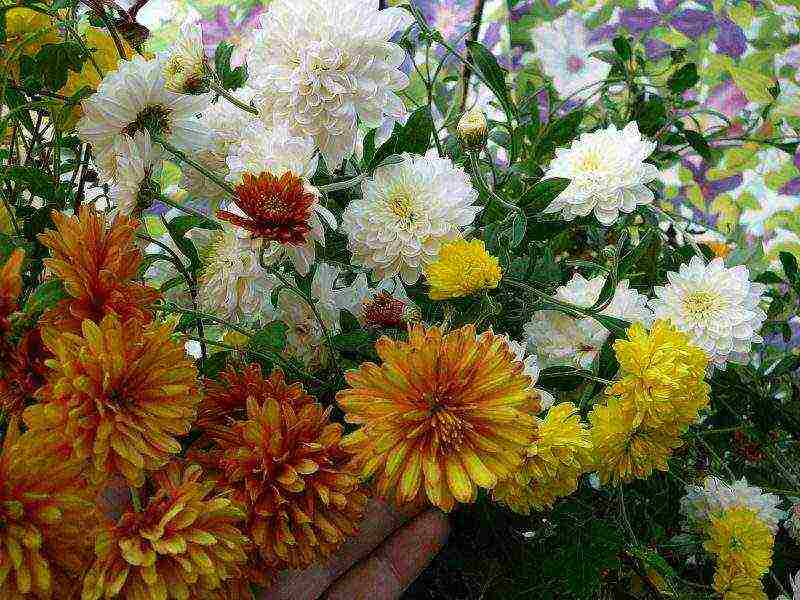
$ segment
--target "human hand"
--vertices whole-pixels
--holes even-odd
[[[382,501],[371,500],[358,536],[346,543],[336,555],[326,562],[301,571],[287,571],[280,574],[275,585],[262,593],[258,600],[315,600],[322,597],[328,600],[397,600],[402,593],[420,574],[445,543],[450,529],[446,515],[435,509],[430,508],[411,514],[401,514]]]

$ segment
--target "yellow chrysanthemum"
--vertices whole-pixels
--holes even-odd
[[[667,461],[673,450],[681,445],[680,431],[673,426],[663,425],[656,428],[649,427],[641,422],[634,404],[612,396],[604,403],[597,404],[589,414],[595,466],[602,483],[610,482],[615,485],[638,478],[645,478],[655,470],[668,471]]]
[[[743,577],[758,580],[768,571],[772,561],[774,538],[769,526],[759,518],[757,513],[747,507],[737,506],[716,515],[712,515],[707,528],[708,538],[704,544],[705,550],[716,556],[718,569],[729,573],[733,579]]]
[[[43,401],[28,408],[23,416],[30,429],[60,429],[80,456],[93,458],[93,477],[98,480],[120,473],[135,487],[143,485],[146,471],[161,469],[181,448],[178,437],[186,434],[195,418],[200,396],[197,387],[197,370],[178,340],[173,339],[173,325],[154,323],[147,325],[130,321],[124,324],[113,312],[97,324],[89,320],[83,321],[82,336],[45,329],[42,333],[43,342],[56,357],[45,362],[51,370],[47,385],[39,391]]]
[[[552,406],[543,420],[539,420],[538,438],[526,451],[527,456],[521,468],[511,477],[498,483],[492,494],[494,499],[506,505],[512,510],[521,514],[530,514],[531,510],[542,510],[552,506],[557,498],[566,496],[577,490],[577,481],[591,463],[591,438],[587,427],[580,419],[577,408],[574,404],[568,402]]]
[[[72,457],[69,442],[54,432],[28,432],[20,434],[16,421],[12,420],[5,437],[0,458],[0,597],[4,600],[61,599],[74,598],[70,591],[75,587],[74,582],[91,561],[90,535],[96,520],[93,499],[93,489],[87,483],[82,472],[82,462]]]
[[[96,559],[84,580],[82,600],[118,599],[123,600],[203,600],[214,597],[214,591],[224,589],[226,582],[240,577],[242,566],[246,563],[249,541],[238,528],[245,517],[244,509],[225,492],[215,491],[216,482],[203,478],[202,470],[196,465],[185,466],[176,461],[154,475],[151,492],[139,511],[130,506],[116,523],[107,525],[99,534],[95,543]]]
[[[56,43],[59,38],[58,28],[51,17],[40,12],[20,7],[8,9],[5,13],[5,39],[0,45],[0,70],[10,74],[15,79],[19,74],[19,60],[21,56],[35,56],[45,44]]]
[[[483,241],[475,239],[471,241],[457,240],[446,243],[441,247],[438,258],[424,269],[430,287],[429,298],[436,300],[468,296],[480,290],[496,288],[501,280],[502,273],[498,260],[487,252]]]
[[[530,389],[530,380],[502,337],[487,331],[478,337],[472,324],[445,335],[439,328],[414,325],[409,328],[409,342],[404,342],[382,337],[376,344],[376,351],[383,362],[381,366],[368,362],[346,375],[351,388],[338,392],[337,401],[346,413],[345,421],[362,426],[341,440],[343,448],[354,455],[354,463],[364,477],[375,476],[379,495],[393,497],[397,504],[403,505],[427,499],[437,507],[449,512],[457,502],[474,502],[479,487],[491,489],[502,479],[509,477],[522,461],[524,450],[535,440],[536,424],[533,415],[539,410],[537,393]]]
[[[610,394],[620,397],[623,401],[632,403],[637,409],[637,420],[644,420],[645,424],[654,427],[665,422],[684,427],[696,420],[698,410],[709,403],[709,386],[704,380],[708,359],[704,352],[691,344],[687,335],[679,331],[666,321],[656,321],[648,332],[642,324],[636,323],[628,329],[627,340],[621,339],[614,342],[614,348],[620,367],[620,378],[610,390]]]
[[[759,578],[753,578],[736,573],[736,569],[718,568],[714,576],[713,587],[721,596],[721,600],[768,600],[768,596],[764,593],[762,584]]]

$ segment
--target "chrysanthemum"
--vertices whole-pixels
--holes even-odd
[[[4,349],[2,346],[4,342],[0,340],[0,360],[4,360],[0,374],[0,420],[7,420],[22,413],[25,407],[32,402],[37,391],[45,382],[45,377],[47,370],[44,361],[49,355],[42,342],[39,329],[36,328],[25,333],[17,344],[13,348],[9,343]]]
[[[743,265],[726,268],[722,259],[715,259],[706,266],[700,257],[694,256],[688,264],[681,265],[678,272],[668,272],[669,285],[655,287],[656,298],[649,302],[657,318],[670,320],[677,328],[688,333],[694,344],[702,348],[716,365],[724,366],[727,361],[748,362],[751,345],[764,341],[758,333],[767,316],[760,306],[767,286],[749,281],[749,269]]]
[[[654,198],[653,192],[644,185],[658,178],[658,170],[654,165],[644,162],[655,149],[656,144],[642,138],[636,122],[631,122],[620,131],[613,124],[607,129],[591,133],[584,133],[567,148],[558,148],[544,178],[565,178],[570,180],[568,187],[545,209],[545,213],[561,212],[564,219],[569,220],[586,216],[593,212],[600,223],[610,225],[616,221],[620,212],[629,213],[635,210],[637,206],[651,203]]]
[[[762,521],[755,511],[745,507],[737,506],[718,514],[712,515],[706,530],[708,537],[704,544],[705,549],[716,557],[719,570],[735,569],[737,575],[749,577],[758,580],[768,571],[772,561],[772,553],[774,537],[767,524]]]
[[[186,94],[197,93],[207,87],[206,76],[206,59],[202,36],[202,30],[200,24],[196,22],[187,22],[182,25],[178,34],[171,47],[167,50],[164,71],[165,85],[168,90],[177,93]]]
[[[279,369],[273,370],[269,377],[265,379],[258,364],[252,364],[240,370],[231,367],[220,373],[219,380],[206,380],[205,385],[205,394],[200,405],[196,426],[201,429],[212,426],[223,426],[231,419],[243,420],[246,415],[247,398],[274,398],[282,405],[291,405],[296,409],[306,404],[313,403],[314,399],[308,394],[300,383],[288,384],[283,372]]]
[[[539,429],[536,440],[526,450],[526,457],[520,469],[507,479],[499,482],[492,492],[493,498],[520,514],[530,514],[531,509],[542,510],[552,506],[557,498],[567,496],[577,489],[578,480],[591,464],[591,443],[590,434],[585,424],[581,422],[577,407],[571,403],[561,403],[551,407],[544,419],[538,419]]]
[[[18,298],[21,292],[22,288],[21,270],[25,254],[22,249],[16,249],[9,256],[0,270],[0,334],[5,334],[7,331],[6,319],[16,310]]]
[[[619,378],[608,392],[634,405],[638,412],[637,420],[644,420],[654,428],[665,421],[684,428],[697,419],[698,410],[709,403],[710,386],[704,381],[708,360],[703,351],[692,345],[685,334],[677,330],[668,322],[657,320],[649,331],[639,323],[632,325],[627,332],[627,339],[619,339],[614,344],[614,351],[620,366]]]
[[[586,369],[590,368],[611,333],[598,320],[591,318],[576,318],[554,310],[535,311],[524,327],[529,346],[535,350],[543,367],[566,364]],[[652,314],[647,305],[647,297],[630,288],[628,280],[621,280],[618,285],[610,302],[600,313],[631,322],[651,323]],[[593,307],[597,302],[605,283],[605,277],[601,275],[588,280],[576,272],[569,282],[556,290],[555,297],[564,302],[584,308]]]
[[[648,477],[654,470],[668,471],[667,462],[673,450],[681,446],[680,431],[665,424],[654,428],[642,423],[635,405],[619,397],[611,396],[606,402],[597,403],[589,414],[595,465],[601,484],[609,482],[615,485],[635,479]]]
[[[733,507],[744,507],[754,511],[773,533],[777,532],[781,520],[786,516],[786,512],[778,508],[782,498],[774,494],[764,492],[760,487],[750,486],[744,478],[730,484],[714,476],[708,476],[701,485],[687,486],[687,493],[681,501],[681,512],[693,521],[702,525],[709,521],[712,515],[722,513]]]
[[[78,135],[84,141],[92,144],[95,160],[107,179],[113,179],[116,170],[114,146],[116,138],[122,134],[132,135],[145,129],[159,134],[178,148],[189,151],[202,148],[207,134],[196,117],[210,104],[210,94],[188,95],[173,93],[166,88],[164,76],[165,56],[148,60],[138,55],[132,59],[120,61],[118,69],[107,74],[96,93],[82,103],[84,114],[77,126]]]
[[[95,542],[96,559],[84,580],[82,600],[118,599],[123,600],[207,598],[227,581],[239,576],[240,568],[247,559],[248,541],[238,528],[245,517],[244,509],[224,492],[215,492],[215,481],[203,478],[202,470],[196,465],[184,466],[178,461],[169,464],[167,468],[153,475],[153,482],[140,511],[130,506],[117,522],[107,524],[99,533]]]
[[[216,445],[209,452],[209,458],[222,473],[221,485],[232,489],[235,498],[245,504],[248,515],[246,531],[257,547],[262,560],[270,568],[305,568],[315,561],[329,556],[340,547],[347,537],[353,535],[366,507],[367,496],[361,488],[358,477],[347,469],[348,457],[339,447],[342,431],[341,424],[329,422],[330,410],[315,402],[308,402],[305,393],[282,394],[283,398],[275,398],[258,384],[252,391],[259,395],[247,395],[245,415],[223,426],[208,425],[206,432]]]
[[[79,332],[84,318],[99,322],[106,314],[115,313],[123,320],[135,319],[147,323],[152,317],[148,308],[161,296],[156,290],[131,280],[136,276],[142,257],[141,252],[134,242],[138,222],[119,214],[110,224],[106,217],[83,205],[78,217],[70,217],[58,212],[51,213],[57,230],[49,230],[39,236],[40,242],[50,250],[51,257],[44,260],[45,266],[62,281],[69,296],[43,316],[43,322],[52,324],[60,329]]]
[[[250,122],[239,134],[239,141],[231,145],[227,159],[229,171],[227,179],[240,186],[246,176],[269,174],[279,179],[290,173],[303,184],[304,196],[309,203],[308,217],[305,223],[308,227],[302,243],[290,244],[273,241],[266,245],[265,260],[272,265],[289,257],[300,275],[307,275],[315,259],[315,243],[325,247],[325,223],[332,229],[337,229],[337,218],[321,204],[318,192],[308,181],[316,171],[318,162],[312,140],[292,137],[285,126],[277,126],[269,131],[261,122]],[[237,207],[238,201],[227,208],[237,214],[242,211]]]
[[[25,410],[24,419],[31,429],[59,428],[72,443],[78,455],[91,458],[94,479],[100,480],[114,474],[122,474],[134,487],[143,485],[145,472],[161,468],[182,449],[177,437],[187,433],[195,417],[199,398],[196,381],[197,371],[192,361],[186,357],[182,344],[172,338],[174,325],[153,323],[146,326],[128,326],[111,313],[98,324],[88,320],[83,321],[82,336],[46,329],[41,333],[45,344],[56,358],[46,361],[51,370],[41,394],[43,401]]]
[[[222,229],[216,232],[203,253],[204,260],[198,283],[198,297],[201,308],[205,311],[220,315],[232,320],[257,320],[274,314],[270,299],[272,290],[278,282],[259,265],[259,250],[250,240],[240,237],[232,226],[224,225]]]
[[[768,596],[764,593],[763,587],[759,578],[754,578],[741,574],[736,566],[732,566],[728,568],[718,568],[714,574],[713,587],[715,591],[721,595],[721,600],[769,600]]]
[[[460,239],[443,244],[436,260],[425,266],[425,275],[431,288],[429,292],[430,299],[439,300],[472,295],[481,290],[495,289],[499,284],[502,274],[498,259],[487,252],[483,241],[476,239],[469,241]]]
[[[115,211],[127,216],[131,216],[150,206],[155,199],[156,188],[154,183],[158,178],[163,156],[161,151],[153,146],[151,142],[150,134],[145,130],[130,136],[123,134],[115,138],[114,147],[116,155],[116,173],[112,184],[109,193]]]
[[[436,259],[444,242],[461,237],[462,228],[470,226],[481,207],[473,206],[478,194],[472,187],[468,175],[448,159],[441,158],[433,152],[423,157],[405,154],[401,163],[382,166],[375,170],[373,177],[364,181],[362,198],[352,200],[343,214],[343,228],[348,236],[353,263],[371,269],[374,277],[380,280],[400,275],[406,284],[416,283],[424,267]]]
[[[71,457],[69,442],[52,432],[30,432],[20,435],[16,421],[12,421],[5,436],[0,461],[0,582],[0,597],[10,600],[44,599],[68,597],[58,583],[67,576],[77,577],[90,558],[87,531],[91,531],[94,516],[91,498],[92,490],[82,475],[82,462]]]
[[[370,128],[391,127],[392,123],[405,118],[406,110],[397,93],[408,85],[408,77],[399,69],[406,55],[399,45],[389,41],[395,33],[402,30],[412,22],[410,14],[397,7],[378,11],[377,5],[356,0],[342,0],[336,3],[335,10],[324,0],[309,0],[299,3],[292,0],[277,0],[269,5],[256,32],[248,63],[250,78],[248,83],[258,90],[257,104],[268,125],[286,124],[295,136],[314,139],[330,169],[336,169],[356,148],[359,122]]]
[[[392,496],[399,506],[426,499],[447,512],[458,502],[467,503],[475,500],[478,488],[491,489],[521,463],[523,450],[535,438],[536,426],[532,415],[539,411],[538,398],[530,388],[530,378],[523,373],[523,364],[515,359],[504,340],[488,331],[477,337],[472,324],[445,335],[439,328],[414,325],[409,328],[409,342],[395,341],[383,336],[375,345],[383,364],[366,363],[346,375],[350,388],[339,392],[336,399],[346,414],[345,421],[361,426],[342,441],[345,449],[353,454],[354,463],[364,478],[374,476],[380,496]]]
[[[407,323],[418,319],[418,310],[409,298],[405,289],[399,278],[383,280],[373,286],[369,285],[366,273],[359,273],[352,285],[342,290],[340,295],[341,307],[353,314],[362,326],[377,328],[400,328],[405,329]]]

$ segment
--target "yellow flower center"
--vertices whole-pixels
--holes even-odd
[[[389,196],[389,207],[392,213],[404,220],[409,221],[413,221],[415,218],[414,206],[410,194],[407,190],[397,190]]]
[[[459,448],[463,442],[465,425],[463,420],[457,417],[451,412],[445,409],[437,409],[435,408],[431,416],[431,426],[438,436],[441,449],[448,451]]]
[[[685,311],[692,316],[698,318],[706,317],[719,303],[719,294],[708,291],[697,291],[683,298],[683,306]]]
[[[597,151],[591,151],[586,154],[583,157],[581,164],[582,169],[586,171],[595,171],[599,170],[602,163],[600,155]]]
[[[144,108],[137,116],[135,120],[122,130],[122,132],[132,137],[138,132],[142,132],[146,130],[156,134],[169,133],[171,129],[170,121],[171,111],[162,105],[151,105]]]

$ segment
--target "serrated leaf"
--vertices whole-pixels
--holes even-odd
[[[468,41],[467,46],[470,56],[491,90],[506,109],[512,113],[515,111],[513,103],[510,98],[506,82],[507,71],[500,66],[495,56],[479,42],[473,41]]]
[[[800,274],[798,271],[798,263],[796,258],[792,253],[786,252],[779,252],[779,258],[788,281],[790,282],[797,293],[800,294]]]
[[[563,178],[549,178],[538,182],[520,198],[519,205],[524,208],[527,212],[532,214],[541,212],[562,192],[568,187],[570,180]]]
[[[247,68],[244,64],[232,69],[230,64],[234,46],[227,42],[222,42],[217,47],[214,58],[215,67],[215,71],[224,89],[229,90],[235,90],[243,86],[247,80]]]
[[[370,163],[369,170],[373,170],[391,156],[406,152],[414,154],[425,154],[430,146],[430,141],[434,126],[428,107],[422,107],[413,112],[409,117],[405,125],[396,124],[391,137],[377,149]]]
[[[275,321],[265,326],[251,337],[249,343],[250,347],[256,350],[260,348],[268,350],[273,353],[282,353],[286,346],[286,334],[288,327],[284,322]]]

